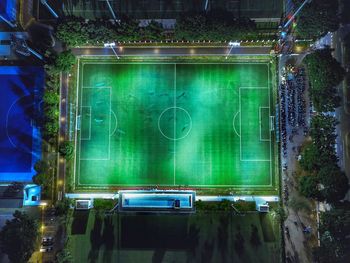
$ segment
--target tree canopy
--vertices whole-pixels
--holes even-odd
[[[177,19],[177,22],[175,28],[175,38],[181,40],[201,40],[199,41],[206,40],[220,41],[229,40],[235,40],[254,38],[258,33],[255,22],[247,18],[234,18],[231,12],[224,11],[214,11],[205,14],[203,13],[197,13],[185,15]]]
[[[337,30],[339,26],[338,1],[322,0],[313,0],[304,7],[300,13],[297,19],[296,33],[299,37],[307,39],[315,39],[324,35],[329,32],[333,32]],[[301,0],[294,0],[297,6],[300,6],[303,1]]]
[[[7,220],[5,225],[0,233],[0,239],[2,246],[2,251],[7,254],[10,261],[14,263],[23,263],[28,261],[34,251],[37,244],[38,232],[38,226],[36,221],[32,219],[25,213],[17,210],[13,215],[14,218],[11,220]]]
[[[338,206],[328,211],[321,213],[320,218],[320,227],[319,227],[321,246],[315,249],[314,254],[317,262],[323,263],[327,263],[332,262],[337,263],[348,262],[346,261],[350,256],[350,252],[348,248],[349,244],[349,240],[347,238],[347,233],[350,233],[350,208],[348,203],[344,207]]]
[[[66,141],[64,142],[62,142],[59,147],[59,153],[67,159],[73,158],[72,157],[74,153],[74,144],[73,146],[72,142]]]
[[[329,203],[333,203],[338,201],[344,198],[349,188],[349,184],[347,176],[342,172],[338,166],[332,165],[326,165],[319,170],[318,176],[322,188],[320,192],[323,198]]]
[[[300,166],[309,174],[300,179],[299,184],[299,190],[305,197],[312,198],[322,201],[324,200],[330,203],[335,203],[344,198],[349,188],[348,180],[345,174],[340,169],[337,163],[338,159],[335,150],[336,137],[335,128],[337,124],[337,120],[331,116],[323,114],[318,114],[312,118],[310,133],[312,139],[311,143],[305,146],[301,154]]]
[[[56,69],[60,72],[66,72],[70,71],[75,62],[75,56],[71,51],[70,49],[68,50],[63,51],[57,55],[54,65]]]
[[[100,19],[94,20],[90,20],[87,22],[82,18],[70,16],[66,18],[57,26],[57,38],[69,46],[76,46],[89,44],[92,45],[99,43],[115,41],[128,41],[151,40],[163,40],[163,26],[157,22],[151,21],[147,26],[139,26],[139,22],[128,17],[122,17],[120,24],[114,25],[108,21]]]
[[[334,109],[340,105],[340,97],[338,96],[336,86],[343,80],[345,75],[345,71],[337,60],[333,58],[331,52],[333,51],[329,48],[324,49],[318,50],[306,56],[303,61],[306,66],[310,82],[310,95],[313,103],[316,110],[320,112],[334,111]]]

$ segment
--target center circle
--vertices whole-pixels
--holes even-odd
[[[192,128],[192,120],[190,114],[184,109],[180,107],[169,107],[164,110],[160,115],[158,121],[158,127],[161,134],[166,138],[170,140],[179,140],[185,138],[190,132]]]

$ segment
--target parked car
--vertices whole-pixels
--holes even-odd
[[[42,246],[47,246],[52,245],[54,240],[53,237],[49,236],[47,237],[43,237],[42,240]]]
[[[53,239],[55,239],[51,236],[47,236],[42,238],[42,242],[53,242]]]
[[[50,252],[54,249],[53,248],[52,246],[41,246],[40,251],[41,252],[45,253],[46,252]]]

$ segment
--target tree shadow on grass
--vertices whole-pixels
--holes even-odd
[[[105,247],[105,250],[103,254],[103,262],[112,262],[112,257],[114,246],[115,241],[114,232],[114,226],[112,222],[112,217],[110,216],[106,216],[104,219],[104,225],[102,237],[103,243]]]
[[[94,226],[91,232],[90,237],[91,249],[89,253],[88,258],[90,261],[91,262],[97,262],[99,254],[99,251],[102,244],[103,240],[101,233],[102,229],[102,219],[101,215],[96,214],[94,225]]]

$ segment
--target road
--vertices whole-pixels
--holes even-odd
[[[346,111],[346,107],[343,105],[346,104],[346,99],[344,95],[346,87],[343,81],[338,87],[339,94],[342,99],[341,102],[341,106],[336,111],[336,116],[339,121],[339,125],[337,125],[337,135],[338,133],[337,142],[337,153],[339,158],[339,162],[340,166],[345,172],[350,182],[350,166],[349,157],[347,153],[347,147],[348,147],[346,138],[350,131],[350,115]],[[344,68],[344,50],[342,40],[350,31],[350,25],[346,26],[342,26],[338,31],[333,34],[332,43],[332,48],[334,48],[333,56],[340,62]],[[350,190],[345,198],[350,201]]]
[[[60,73],[60,99],[59,108],[60,112],[59,129],[59,142],[67,140],[68,134],[67,124],[68,116],[67,117],[68,111],[68,87],[69,75],[66,73]],[[66,163],[63,157],[58,154],[57,159],[57,186],[58,200],[60,200],[65,190],[65,177]]]
[[[118,55],[122,57],[123,56],[202,56],[200,55],[209,56],[216,56],[221,55],[226,56],[230,47],[174,47],[133,47],[127,46],[129,47],[120,46],[115,49]],[[77,56],[114,56],[114,51],[110,48],[104,48],[89,47],[85,48],[74,48],[73,53]],[[231,50],[231,55],[266,55],[270,54],[271,47],[238,47]]]

